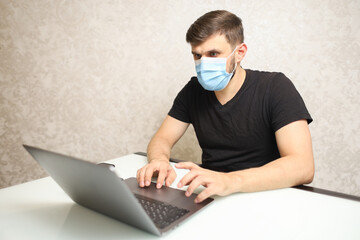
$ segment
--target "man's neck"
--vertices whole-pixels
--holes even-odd
[[[228,84],[223,90],[219,91],[215,91],[215,94],[219,102],[223,105],[227,103],[229,101],[235,96],[242,86],[244,82],[246,75],[246,71],[242,68],[239,66],[238,65],[235,74]]]

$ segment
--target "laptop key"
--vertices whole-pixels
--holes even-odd
[[[150,217],[153,221],[157,227],[162,229],[166,227],[189,212],[189,210],[177,207],[173,205],[165,203],[160,201],[135,194],[136,198],[140,201],[139,202]]]

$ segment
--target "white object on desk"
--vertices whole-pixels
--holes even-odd
[[[110,163],[115,165],[115,171],[120,178],[126,179],[132,177],[136,177],[137,170],[144,166],[147,162],[147,158],[145,156],[134,154],[130,155],[129,155],[111,160],[107,161],[106,162],[106,163]],[[170,162],[170,163],[175,170],[177,174],[177,176],[173,183],[172,183],[170,187],[177,188],[177,185],[184,175],[189,172],[189,170],[183,169],[177,169],[174,162]],[[186,187],[183,188],[186,189]]]
[[[214,202],[204,210],[194,216],[161,239],[296,239],[360,239],[360,202],[318,194],[292,188],[285,189],[254,193],[239,193],[224,197],[216,197]],[[160,239],[155,236],[82,207],[74,203],[50,177],[15,186],[0,190],[0,240],[23,239]],[[108,161],[116,165],[116,171],[124,178],[135,176],[137,169],[147,162],[145,157],[134,154]],[[175,168],[179,176],[184,173]]]

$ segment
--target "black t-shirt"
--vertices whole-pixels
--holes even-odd
[[[241,88],[230,101],[223,105],[218,101],[214,92],[205,90],[198,82],[197,78],[193,77],[179,93],[175,99],[169,115],[183,122],[192,123],[202,151],[202,166],[209,169],[226,172],[262,166],[280,157],[275,138],[275,132],[282,127],[290,123],[305,118],[309,124],[312,120],[300,95],[290,80],[282,73],[263,72],[250,70],[246,70],[246,78]]]

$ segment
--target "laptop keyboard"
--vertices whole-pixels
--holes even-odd
[[[175,206],[159,201],[153,199],[147,198],[143,196],[135,194],[136,197],[147,213],[153,221],[158,228],[162,229],[166,227],[176,220],[188,213],[189,211],[186,209],[179,208]]]

